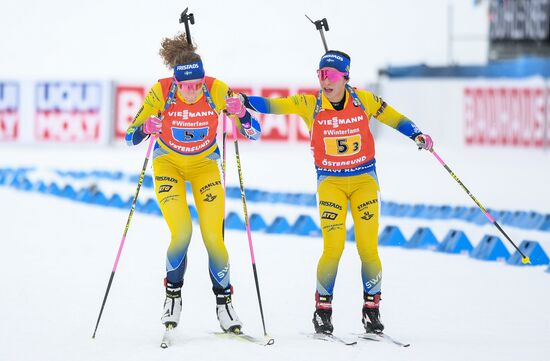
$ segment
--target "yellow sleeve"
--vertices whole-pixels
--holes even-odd
[[[368,113],[369,118],[372,116],[381,122],[395,129],[404,135],[412,139],[414,139],[417,135],[422,133],[418,128],[415,123],[389,105],[381,98],[366,90],[357,90],[356,93],[365,106]]]
[[[388,104],[381,98],[374,94],[369,91],[363,90],[355,90],[358,96],[365,106],[368,112],[369,117],[375,117],[379,121],[393,128],[397,129],[400,122],[406,118],[405,116],[396,110]]]
[[[157,115],[159,111],[163,111],[165,102],[164,96],[162,93],[162,89],[161,84],[157,81],[149,91],[145,98],[143,103],[141,107],[137,113],[129,127],[129,129],[139,126],[145,122],[150,116]]]
[[[130,146],[138,144],[148,136],[142,132],[140,127],[151,115],[156,115],[163,110],[165,101],[162,92],[161,84],[158,81],[149,91],[145,98],[143,103],[127,130],[125,137],[126,143]]]
[[[225,100],[228,94],[229,88],[227,84],[218,79],[214,79],[210,90],[210,94],[214,103],[216,107],[216,112],[219,114],[226,106],[226,102]]]

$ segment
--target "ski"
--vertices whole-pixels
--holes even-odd
[[[274,344],[274,339],[266,336],[265,338],[258,338],[241,332],[237,333],[233,332],[212,332],[215,336],[227,338],[236,339],[244,341],[249,342],[263,346],[268,346]],[[173,345],[174,341],[174,335],[175,329],[172,325],[168,325],[165,330],[160,346],[161,348],[165,349]]]
[[[175,329],[172,324],[168,324],[166,327],[160,346],[161,348],[165,349],[172,345],[173,343],[173,339],[174,329]]]
[[[335,342],[343,344],[347,346],[353,346],[357,344],[357,341],[349,341],[339,337],[332,334],[320,333],[315,333],[307,335],[311,337],[311,338],[324,341]]]
[[[275,340],[268,336],[261,338],[256,337],[246,334],[241,331],[239,332],[214,332],[213,334],[219,337],[233,339],[235,339],[252,343],[262,346],[269,346],[274,344]]]
[[[378,333],[365,333],[359,334],[357,335],[359,340],[371,341],[380,342],[384,342],[388,343],[393,344],[400,347],[409,347],[411,343],[405,343],[395,339],[392,337],[382,332]]]

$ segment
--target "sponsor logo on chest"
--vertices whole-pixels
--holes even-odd
[[[358,115],[358,116],[346,118],[339,118],[335,116],[330,119],[323,119],[317,120],[317,123],[321,126],[332,126],[333,128],[337,128],[341,125],[354,124],[363,121],[365,117],[364,115]]]
[[[167,112],[169,117],[179,118],[185,120],[191,119],[194,118],[205,117],[214,116],[216,115],[214,111],[213,110],[201,111],[194,112],[187,110],[184,110],[180,111],[169,111]]]

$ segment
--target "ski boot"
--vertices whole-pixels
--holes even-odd
[[[239,319],[232,305],[232,301],[231,297],[232,291],[232,286],[222,290],[218,289],[213,289],[216,296],[216,313],[222,330],[227,333],[234,333],[238,334],[242,333],[241,329],[242,327],[242,323]]]
[[[332,295],[320,295],[317,291],[315,296],[316,300],[316,309],[313,315],[313,319],[312,320],[316,333],[332,334],[333,330],[332,319]]]
[[[164,309],[163,314],[161,318],[161,322],[168,328],[169,327],[174,328],[178,325],[182,308],[181,288],[184,282],[173,283],[169,283],[165,278],[166,296],[164,303]]]
[[[364,326],[367,333],[380,333],[384,330],[384,326],[380,319],[380,315],[379,308],[381,299],[379,294],[372,295],[364,294],[364,303],[362,311],[362,321]]]

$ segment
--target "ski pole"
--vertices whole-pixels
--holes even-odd
[[[125,241],[126,237],[134,212],[138,197],[144,178],[147,166],[153,145],[156,141],[157,137],[156,135],[151,137],[140,176],[130,211],[123,234],[118,250],[112,270],[108,283],[107,288],[103,300],[92,338],[96,338],[95,337],[98,327],[106,302],[114,277],[122,251]]]
[[[223,183],[224,195],[226,198],[226,151],[227,123],[227,118],[224,112],[223,116],[222,127],[222,163]],[[222,238],[225,239],[225,201],[224,203],[224,213],[223,211],[224,218],[222,224]]]
[[[326,31],[329,31],[328,22],[326,18],[324,18],[320,20],[314,21],[306,15],[305,15],[308,20],[309,20],[315,25],[317,30],[319,30],[324,47],[326,52],[328,52],[328,48],[324,34],[323,29]]]
[[[262,304],[257,272],[255,259],[250,227],[248,215],[247,211],[245,190],[244,185],[239,151],[236,121],[233,119],[232,123],[233,129],[235,152],[238,173],[241,193],[241,197],[243,206],[243,211],[250,253],[255,283],[259,305],[261,317],[263,328],[264,336],[267,336]],[[225,112],[223,113],[224,123],[226,116],[227,117]]]
[[[123,234],[112,270],[108,283],[94,331],[92,338],[95,338],[97,330],[106,302],[114,277],[122,251],[135,208],[140,190],[142,185],[152,148],[156,141],[158,136],[157,134],[153,134],[150,140],[142,169],[130,211]],[[173,82],[166,100],[164,110],[168,109],[172,102],[177,90],[177,84]],[[163,116],[160,111],[158,115],[162,121]]]
[[[122,251],[133,214],[134,213],[137,200],[145,174],[151,151],[159,135],[153,134],[150,140],[144,162],[131,208],[123,234],[115,260],[104,297],[102,303],[92,338],[94,339],[103,313],[106,302],[114,277]],[[184,23],[185,25],[187,42],[191,45],[191,37],[189,23],[194,24],[194,14],[187,14],[188,8],[186,8],[182,13],[180,17],[179,23]],[[177,84],[173,81],[167,98],[165,101],[164,111],[166,111],[171,104],[175,96],[177,89]],[[160,111],[158,116],[162,119],[163,117]]]
[[[518,247],[501,227],[498,223],[490,214],[487,210],[474,196],[455,174],[450,168],[432,148],[431,152],[434,156],[439,162],[470,197],[476,204],[488,219],[505,237],[519,253],[522,257],[522,264],[531,264],[530,260]]]

